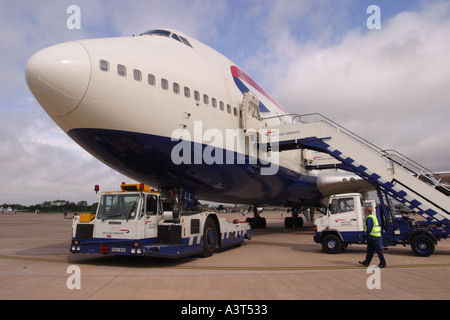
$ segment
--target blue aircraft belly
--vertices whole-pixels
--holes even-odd
[[[73,129],[67,134],[75,141],[91,154],[114,169],[135,180],[157,187],[171,189],[179,187],[194,191],[197,199],[229,203],[234,203],[280,205],[284,202],[293,203],[303,202],[314,205],[320,201],[321,196],[316,186],[316,178],[299,174],[288,169],[280,167],[276,175],[260,175],[262,164],[250,164],[247,156],[244,164],[237,164],[238,154],[234,154],[234,164],[185,164],[175,165],[171,159],[172,148],[179,143],[167,137],[131,132],[100,129]],[[208,145],[201,145],[202,151]]]

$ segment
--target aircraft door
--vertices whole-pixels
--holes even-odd
[[[241,117],[241,128],[245,131],[250,130],[255,131],[257,136],[259,130],[262,126],[260,114],[259,109],[259,101],[258,97],[248,90],[244,95],[243,100],[242,110]]]

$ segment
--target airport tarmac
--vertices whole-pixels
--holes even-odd
[[[179,260],[173,260],[152,258],[93,255],[74,255],[69,252],[71,236],[71,220],[64,219],[62,215],[34,214],[21,213],[0,215],[0,299],[85,299],[90,300],[109,299],[190,300],[235,300],[256,301],[269,300],[380,299],[384,300],[409,299],[450,299],[450,240],[439,242],[435,252],[431,257],[423,258],[415,256],[409,247],[391,247],[385,252],[388,268],[372,272],[356,263],[365,257],[365,245],[350,246],[342,254],[332,255],[323,253],[320,245],[313,242],[313,225],[309,222],[301,229],[286,229],[283,224],[286,213],[278,212],[264,212],[268,228],[252,230],[252,239],[241,246],[217,252],[210,258],[191,257]],[[70,266],[79,267],[79,288],[69,289],[72,274]],[[374,284],[379,284],[381,289],[371,288]],[[375,255],[373,263],[378,265],[378,259]],[[235,215],[226,216],[233,219]]]

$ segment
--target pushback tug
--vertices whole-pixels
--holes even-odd
[[[70,251],[74,253],[95,253],[140,256],[150,256],[176,258],[199,254],[205,257],[213,255],[216,249],[243,244],[245,239],[251,240],[250,226],[247,222],[233,221],[218,217],[215,213],[203,212],[196,212],[182,213],[177,203],[173,205],[173,209],[169,211],[164,210],[165,203],[160,193],[143,184],[121,184],[121,191],[111,192],[103,192],[100,199],[96,214],[82,214],[74,221],[72,243]],[[96,192],[100,189],[96,186]]]

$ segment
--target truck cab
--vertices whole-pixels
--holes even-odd
[[[148,243],[157,238],[157,226],[163,215],[163,204],[159,193],[152,191],[148,187],[142,191],[131,191],[120,193],[104,193],[100,200],[96,217],[94,233],[94,238],[137,239],[145,238]]]
[[[326,215],[315,220],[315,231],[314,242],[321,243],[325,252],[330,253],[338,253],[350,243],[364,243],[364,226],[365,218],[364,210],[366,206],[371,206],[373,211],[376,212],[376,205],[374,200],[365,200],[360,193],[349,193],[347,194],[334,195],[330,197],[329,204],[327,210]]]

